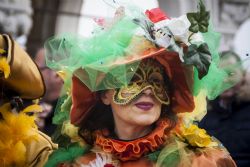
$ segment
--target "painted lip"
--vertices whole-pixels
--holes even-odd
[[[146,111],[151,109],[154,105],[153,103],[149,102],[139,102],[135,104],[136,108],[137,106],[138,108]]]

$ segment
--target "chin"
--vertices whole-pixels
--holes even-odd
[[[155,117],[149,116],[151,117],[143,116],[138,116],[136,120],[134,120],[135,123],[141,126],[147,126],[151,125],[156,122],[159,118],[160,117]]]

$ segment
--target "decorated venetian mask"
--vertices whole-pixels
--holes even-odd
[[[142,95],[143,91],[149,88],[151,89],[156,99],[163,104],[167,105],[171,102],[168,95],[168,91],[166,87],[166,84],[164,76],[164,71],[162,67],[156,60],[151,59],[147,59],[142,61],[132,79],[129,85],[122,87],[121,88],[116,90],[114,94],[113,99],[116,104],[125,105],[129,103]]]

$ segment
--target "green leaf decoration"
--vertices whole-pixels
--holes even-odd
[[[157,151],[156,151],[149,154],[147,156],[148,159],[154,162],[156,162],[161,151],[161,150]]]
[[[59,125],[63,124],[64,121],[69,120],[69,115],[71,114],[69,114],[71,109],[72,101],[71,95],[65,95],[63,96],[58,100],[55,112],[53,119],[53,124]]]
[[[204,6],[203,0],[199,0],[199,6],[198,4],[199,11],[197,12],[187,13],[187,17],[191,24],[189,28],[189,32],[190,31],[194,33],[200,32],[204,33],[208,31],[208,28],[210,16],[210,12],[208,11],[206,11],[205,4]]]
[[[211,54],[206,43],[202,43],[202,44],[198,46],[194,44],[191,44],[189,47],[187,52],[184,56],[184,60],[185,64],[192,65],[193,65],[197,68],[198,72],[199,79],[202,79],[207,73],[209,69],[209,67],[211,63]]]
[[[77,158],[77,157],[81,156],[85,154],[89,151],[90,147],[87,145],[83,146],[83,147],[76,143],[73,144],[72,144],[67,148],[60,148],[52,153],[49,157],[49,158],[46,164],[45,163],[45,167],[54,167],[61,163],[66,162],[70,162]]]
[[[61,147],[67,147],[71,145],[72,144],[71,139],[69,136],[62,134],[62,127],[63,125],[61,124],[59,125],[57,125],[55,130],[51,137],[53,142],[58,144],[60,148]]]
[[[175,151],[171,153],[166,157],[165,158],[160,166],[163,167],[171,167],[169,166],[173,167],[177,167],[179,165],[180,159],[180,152],[179,154],[178,150]]]

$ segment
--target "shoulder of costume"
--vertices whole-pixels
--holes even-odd
[[[195,166],[196,163],[201,166],[206,165],[210,162],[211,167],[217,167],[218,162],[224,167],[230,166],[235,167],[235,163],[230,156],[229,152],[226,149],[217,139],[208,135],[204,129],[200,129],[197,125],[191,124],[187,126],[182,125],[176,128],[169,139],[161,150],[156,151],[146,156],[151,160],[155,162],[158,166],[172,166],[183,165],[186,167],[190,167]]]
[[[21,166],[23,165],[28,166],[32,166],[32,164],[39,164],[43,165],[46,161],[50,153],[57,148],[57,145],[52,142],[49,137],[41,132],[39,132],[35,123],[36,116],[34,113],[42,110],[38,104],[31,104],[22,109],[21,104],[17,104],[12,101],[0,105],[0,110],[1,117],[0,126],[0,132],[4,137],[0,137],[0,156],[3,161],[0,162],[0,167],[2,162],[6,162],[2,165],[9,165],[13,164]],[[33,115],[29,114],[33,113]]]
[[[39,131],[38,132],[38,136],[37,141],[31,142],[31,143],[27,145],[27,154],[26,152],[27,160],[27,166],[44,166],[44,165],[47,161],[50,154],[58,148],[58,145],[53,143],[50,137],[43,133]]]

